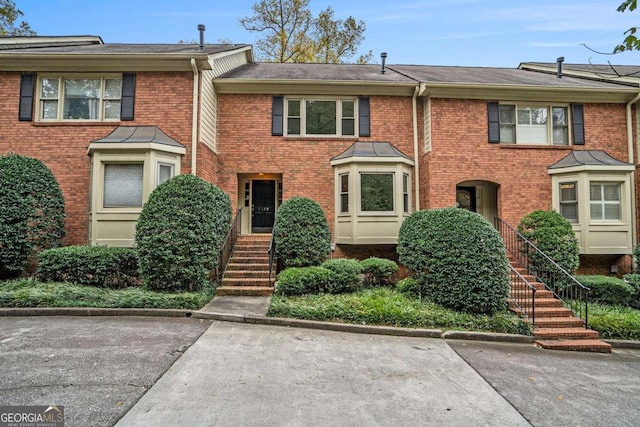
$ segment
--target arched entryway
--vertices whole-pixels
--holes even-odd
[[[456,189],[456,202],[458,207],[476,212],[484,217],[493,224],[496,216],[498,215],[498,191],[499,185],[489,181],[474,180],[476,181],[464,181],[457,184]]]

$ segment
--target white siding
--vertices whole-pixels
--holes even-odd
[[[214,71],[210,70],[206,70],[202,72],[203,74],[203,83],[201,105],[200,138],[202,143],[203,143],[213,150],[217,152],[217,98],[212,81],[214,77]]]
[[[424,112],[424,152],[432,152],[431,123],[431,106],[430,97],[424,100],[423,110]]]

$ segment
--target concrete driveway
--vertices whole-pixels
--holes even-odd
[[[458,341],[450,340],[449,345],[535,426],[574,426],[578,427],[599,426],[640,426],[640,350],[623,349],[615,348],[612,354],[600,354],[543,350],[530,345],[482,342]]]
[[[111,426],[132,406],[210,325],[210,321],[179,318],[125,317],[39,317],[0,317],[0,405],[61,405],[65,407],[66,426]]]

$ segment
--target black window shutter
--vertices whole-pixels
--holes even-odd
[[[583,104],[572,104],[572,120],[573,142],[574,145],[585,145],[584,119],[583,108]]]
[[[488,133],[489,143],[500,143],[500,134],[499,111],[499,103],[495,102],[488,102],[487,106],[488,114]]]
[[[121,107],[120,120],[125,121],[130,121],[134,120],[135,93],[136,75],[129,73],[123,73],[122,78],[122,88]]]
[[[283,136],[283,128],[284,100],[282,96],[274,96],[272,102],[272,136]]]
[[[358,99],[359,121],[359,137],[370,137],[370,103],[368,97],[362,97]]]
[[[33,103],[35,84],[35,74],[25,74],[21,76],[20,96],[19,107],[19,121],[31,121],[33,118]]]

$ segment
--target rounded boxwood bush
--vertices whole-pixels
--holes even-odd
[[[361,261],[360,264],[362,266],[364,275],[363,284],[366,287],[371,287],[388,286],[393,285],[395,281],[395,277],[399,270],[398,265],[393,261],[388,259],[373,257]]]
[[[284,202],[277,211],[274,232],[276,251],[278,258],[284,268],[291,267],[318,266],[325,261],[330,252],[331,232],[324,212],[318,203],[309,198],[295,197]]]
[[[574,273],[579,268],[579,245],[570,222],[559,213],[555,211],[538,210],[524,216],[518,225],[518,231],[549,257],[570,274]],[[542,256],[537,252],[529,251],[529,261],[539,276],[544,277],[544,273],[552,268],[548,259]]]
[[[277,277],[275,293],[285,296],[311,294],[317,294],[327,288],[332,275],[332,271],[326,268],[318,266],[311,266],[307,267],[290,267],[280,272]]]
[[[155,290],[198,290],[211,282],[210,272],[217,267],[219,251],[229,230],[231,218],[231,207],[228,195],[210,183],[192,175],[179,175],[158,186],[152,193],[143,208],[136,226],[135,245],[142,277],[146,287]]]
[[[634,287],[630,284],[621,279],[614,277],[599,275],[586,275],[582,276],[576,276],[576,279],[582,284],[590,289],[589,294],[589,301],[603,304],[612,305],[629,306],[635,293]]]
[[[0,278],[15,277],[22,274],[35,252],[60,246],[64,233],[64,224],[65,212],[64,199],[58,182],[49,168],[40,160],[26,156],[10,153],[0,157],[0,225]]]
[[[99,287],[122,288],[139,284],[138,264],[136,255],[133,249],[129,248],[98,246],[68,246],[59,248],[54,248],[43,251],[38,255],[37,278],[43,281],[64,282]]]
[[[356,291],[360,287],[362,280],[362,272],[363,270],[360,264],[357,260],[335,258],[337,259],[326,260],[321,266],[331,271],[332,272],[326,291],[329,293],[336,294]]]
[[[397,249],[401,262],[411,271],[428,298],[434,302],[452,309],[474,313],[491,314],[505,308],[510,285],[508,270],[508,263],[503,243],[496,229],[479,214],[455,207],[415,212],[405,220],[400,230]]]

